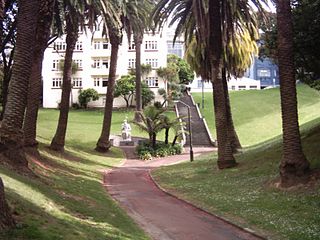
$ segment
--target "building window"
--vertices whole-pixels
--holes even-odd
[[[94,25],[94,30],[96,31],[100,31],[100,24],[98,23]]]
[[[95,68],[101,68],[100,61],[99,59],[95,59],[94,58],[92,67]]]
[[[82,45],[82,41],[78,42],[76,42],[75,50],[78,51],[82,51],[83,50]]]
[[[129,50],[134,51],[136,49],[135,45],[133,41],[130,41],[129,46]]]
[[[257,89],[257,86],[249,86],[250,89]]]
[[[55,60],[57,59],[53,60],[52,69],[53,70],[58,71],[59,69],[59,64],[60,60]]]
[[[271,75],[271,73],[269,69],[258,69],[257,72],[258,77],[270,77]]]
[[[77,65],[77,69],[80,70],[82,69],[82,60],[81,59],[77,59],[73,61],[75,62],[74,63]]]
[[[167,43],[168,53],[177,55],[178,56],[181,58],[183,57],[183,43],[178,41],[174,42],[176,43],[174,45],[172,41],[168,41]]]
[[[128,69],[129,68],[130,69],[131,68],[135,68],[136,60],[134,59],[129,59]]]
[[[158,49],[157,46],[157,41],[146,41],[145,44],[145,50],[157,50]]]
[[[53,78],[52,81],[52,87],[55,88],[61,88],[62,82],[62,78]]]
[[[231,90],[236,90],[236,88],[233,84],[231,87]]]
[[[241,90],[246,90],[246,86],[241,85],[241,87],[239,84],[238,89]]]
[[[103,50],[104,49],[108,49],[109,47],[109,46],[108,42],[103,42],[102,45]]]
[[[108,78],[102,78],[102,87],[107,87],[108,85]]]
[[[66,49],[66,43],[64,42],[55,42],[54,45],[54,50],[59,51],[65,51]]]
[[[100,48],[100,42],[98,41],[94,41],[93,45],[95,50],[99,50]]]
[[[73,78],[72,81],[74,89],[75,88],[81,88],[82,86],[82,78]]]
[[[158,59],[146,59],[146,63],[147,65],[151,65],[152,68],[157,68],[158,66]]]
[[[107,68],[109,68],[109,61],[106,59],[102,59],[102,64],[103,68],[109,69]]]
[[[198,80],[197,85],[198,88],[201,88],[202,86],[203,81],[202,80]]]
[[[94,86],[97,87],[101,86],[100,85],[100,78],[95,77],[94,79],[93,77],[94,82]]]
[[[147,77],[145,80],[146,84],[150,87],[158,87],[158,77]]]

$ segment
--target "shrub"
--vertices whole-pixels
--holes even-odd
[[[162,143],[157,143],[154,149],[151,147],[149,143],[143,143],[139,145],[138,145],[136,149],[137,152],[140,159],[145,160],[151,160],[153,156],[154,157],[165,157],[167,156],[181,154],[182,150],[182,146],[178,145],[173,146],[168,144]]]
[[[81,107],[87,108],[87,104],[91,101],[95,101],[99,99],[99,95],[97,91],[95,89],[91,88],[88,89],[82,90],[81,90],[79,95],[78,97],[79,103]]]
[[[157,101],[155,102],[154,103],[154,107],[158,108],[159,109],[163,108],[162,107],[162,103],[158,101]]]

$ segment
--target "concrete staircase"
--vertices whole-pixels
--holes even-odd
[[[202,117],[197,105],[194,102],[192,96],[187,93],[182,98],[181,96],[180,101],[184,103],[190,107],[191,122],[192,134],[192,145],[195,146],[214,146],[214,141],[211,136],[206,124],[205,119]],[[188,113],[188,108],[183,104],[179,102],[177,103],[176,104],[176,111],[177,115],[183,117],[182,121],[186,122],[185,127],[186,131],[189,132]],[[190,135],[186,134],[184,140],[185,138],[185,146],[189,146],[189,136]]]

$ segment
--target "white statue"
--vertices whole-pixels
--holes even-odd
[[[131,127],[129,123],[127,121],[127,117],[124,121],[124,123],[122,125],[122,139],[126,141],[131,141]]]

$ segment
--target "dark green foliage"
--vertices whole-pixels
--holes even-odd
[[[128,108],[130,104],[130,100],[131,100],[134,94],[135,90],[135,76],[130,74],[128,75],[120,76],[122,77],[118,80],[116,82],[114,94],[115,97],[120,97],[120,96],[124,99],[126,103],[126,107]]]
[[[314,80],[319,79],[320,75],[320,23],[319,25],[320,17],[320,0],[298,0],[293,2],[293,8],[292,12],[293,16],[294,36],[294,55],[295,65],[297,72],[297,78],[307,83],[311,86]],[[262,35],[262,44],[259,55],[262,57],[270,57],[277,63],[277,27],[275,18],[275,14],[269,12],[267,24],[263,23],[260,24],[261,29],[266,33]]]
[[[181,145],[175,145],[173,146],[169,144],[161,143],[157,143],[154,148],[148,143],[143,143],[139,145],[138,145],[136,149],[137,152],[140,159],[145,160],[151,160],[153,156],[154,157],[164,157],[174,155],[181,154],[182,150],[182,149]]]
[[[154,106],[159,109],[163,108],[162,107],[162,103],[158,101],[156,101],[155,103],[154,101]]]
[[[194,77],[194,73],[191,68],[189,64],[183,59],[173,54],[169,54],[167,60],[168,63],[172,63],[176,65],[178,67],[178,71],[179,83],[182,84],[188,85],[189,83],[193,81]]]
[[[151,101],[154,100],[155,96],[154,92],[150,90],[150,89],[146,83],[142,82],[141,84],[142,88],[142,104],[143,108],[149,104],[150,104]]]
[[[79,95],[78,98],[80,106],[84,108],[87,108],[87,104],[91,101],[95,101],[99,99],[99,95],[97,91],[95,89],[91,88],[88,89],[82,90],[81,90]]]

